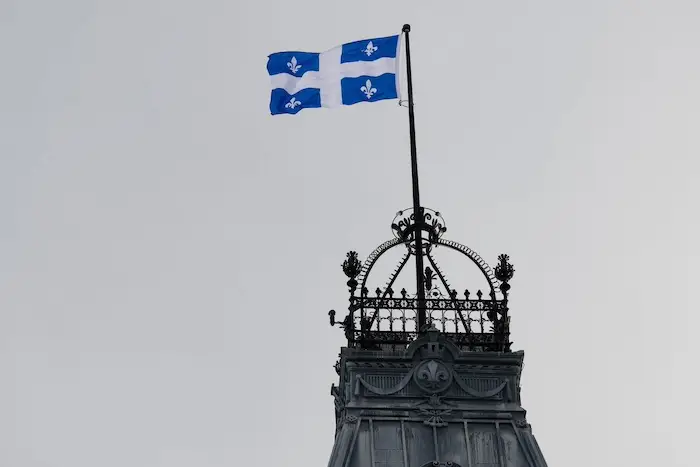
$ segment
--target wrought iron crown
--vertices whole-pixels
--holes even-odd
[[[509,334],[508,293],[514,269],[507,255],[500,255],[495,271],[475,252],[467,246],[442,238],[447,229],[440,213],[423,207],[423,221],[419,226],[427,235],[422,236],[422,253],[426,265],[423,279],[426,295],[424,306],[428,325],[443,332],[449,340],[463,350],[510,352]],[[404,288],[396,293],[393,287],[411,257],[416,254],[415,233],[415,214],[412,209],[398,212],[391,226],[395,238],[380,245],[362,262],[355,251],[349,251],[341,269],[348,278],[349,296],[349,314],[340,322],[336,322],[334,310],[329,311],[330,324],[344,328],[348,346],[365,349],[388,349],[397,350],[410,344],[419,334],[417,318],[419,302],[417,293],[410,293]],[[472,293],[466,289],[461,293],[450,287],[434,256],[434,250],[441,247],[459,252],[477,266],[488,283],[488,291]],[[368,290],[368,278],[379,258],[393,248],[405,248],[397,265],[389,276],[384,288],[377,288],[373,293]]]

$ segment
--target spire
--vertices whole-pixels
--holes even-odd
[[[413,209],[399,211],[391,224],[393,238],[382,243],[362,261],[356,251],[348,252],[342,266],[349,290],[349,310],[344,319],[337,321],[335,310],[329,311],[330,325],[344,328],[347,345],[342,348],[335,368],[340,382],[330,388],[335,404],[336,436],[328,467],[547,467],[521,404],[520,383],[524,353],[511,351],[507,294],[515,271],[507,255],[500,255],[494,270],[471,248],[445,238],[446,224],[440,212],[422,208],[422,218],[417,219]],[[483,289],[474,289],[472,284],[451,284],[435,253],[438,248],[460,253],[465,268],[476,268],[486,285]],[[420,283],[411,274],[420,274],[424,295],[426,325],[419,326],[419,293],[399,285]],[[394,250],[399,260],[386,276],[374,267],[382,257]],[[422,255],[426,262],[420,271],[406,266],[415,255]],[[386,285],[371,290],[377,282]],[[418,241],[416,237],[419,230],[423,233]]]

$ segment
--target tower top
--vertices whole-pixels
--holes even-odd
[[[424,330],[435,329],[441,331],[446,339],[462,350],[510,352],[508,304],[508,293],[514,270],[507,255],[500,255],[494,270],[474,251],[465,245],[443,238],[447,228],[441,213],[427,208],[420,208],[423,222],[416,222],[414,209],[398,211],[391,225],[394,238],[380,245],[362,262],[355,251],[349,251],[341,267],[349,280],[349,312],[343,321],[336,322],[334,309],[329,312],[330,323],[344,328],[349,347],[370,350],[405,350]],[[440,248],[453,250],[459,253],[481,272],[486,281],[488,290],[471,291],[465,288],[459,292],[450,286],[433,253]],[[392,249],[404,250],[400,260],[385,282],[386,286],[372,291],[368,290],[368,280],[379,258]],[[421,281],[413,281],[424,284],[424,292],[393,289],[410,258],[417,254],[426,259]],[[419,325],[419,306],[424,299],[426,324],[422,329]]]

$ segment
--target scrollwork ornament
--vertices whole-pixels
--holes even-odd
[[[424,248],[429,243],[435,243],[446,231],[445,222],[440,212],[435,211],[431,209],[422,207],[420,210],[422,214],[422,221],[419,223],[422,230],[426,231],[427,237],[424,242]],[[413,237],[416,226],[416,216],[414,211],[411,207],[410,209],[399,211],[396,215],[391,225],[392,230],[396,238],[405,241]]]

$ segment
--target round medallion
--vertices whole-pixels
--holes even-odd
[[[453,376],[451,370],[443,363],[436,360],[428,360],[419,364],[414,374],[414,379],[419,388],[424,391],[431,394],[441,393],[448,389],[452,382]]]

